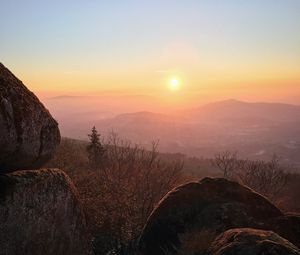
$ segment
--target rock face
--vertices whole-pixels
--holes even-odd
[[[80,255],[87,254],[88,247],[85,218],[81,207],[79,203],[76,191],[68,176],[59,170],[44,169],[42,170],[16,172],[0,176],[0,255],[16,255],[20,254],[27,255],[51,255],[55,254],[72,255]]]
[[[18,79],[6,68],[0,62],[0,173],[6,173],[21,169],[32,169],[41,167],[52,155],[60,140],[60,135],[57,122],[51,116],[47,109],[41,103],[37,97],[24,86],[22,82]]]
[[[229,230],[218,236],[211,246],[208,253],[210,255],[259,255],[263,254],[274,255],[300,255],[300,250],[292,244],[272,231],[267,231],[245,228],[247,229],[233,229]]]
[[[140,249],[143,255],[153,255],[178,254],[177,250],[186,250],[185,254],[192,254],[195,250],[198,252],[206,251],[210,244],[218,235],[226,230],[233,228],[247,227],[264,229],[267,228],[266,223],[269,219],[283,216],[281,212],[265,198],[248,188],[237,183],[222,179],[205,178],[199,182],[190,183],[180,186],[167,194],[158,205],[149,218],[144,229],[140,239]]]
[[[271,219],[270,218],[269,224],[270,228],[281,236],[287,239],[295,245],[300,248],[300,215],[298,214],[289,214],[277,218]]]

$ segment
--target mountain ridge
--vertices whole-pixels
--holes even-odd
[[[269,159],[274,153],[280,155],[289,163],[295,163],[300,165],[300,135],[299,131],[300,121],[300,106],[296,105],[280,103],[251,103],[231,99],[212,103],[196,108],[184,109],[180,111],[165,113],[153,111],[130,111],[121,113],[115,112],[111,114],[107,112],[105,117],[102,113],[83,114],[81,106],[81,111],[66,115],[58,115],[62,135],[73,138],[87,140],[87,132],[95,125],[101,135],[106,136],[113,130],[121,137],[146,146],[151,144],[153,140],[159,140],[161,152],[183,153],[192,156],[212,157],[215,153],[226,150],[239,151],[242,157],[253,159]],[[106,108],[92,108],[95,110],[110,111]],[[89,109],[84,108],[87,112]]]

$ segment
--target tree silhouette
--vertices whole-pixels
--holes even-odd
[[[90,138],[90,143],[87,147],[88,156],[89,160],[90,166],[95,169],[98,169],[102,167],[104,162],[104,156],[105,150],[100,140],[100,135],[94,126],[92,129],[90,134],[88,134],[89,140]]]

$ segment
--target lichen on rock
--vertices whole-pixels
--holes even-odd
[[[58,128],[58,124],[53,118],[49,112],[34,94],[27,89],[25,85],[8,70],[4,65],[0,63],[0,173],[6,173],[21,169],[36,169],[41,167],[45,162],[51,158],[60,141],[60,133]]]
[[[28,255],[51,255],[55,254],[74,255],[81,255],[88,254],[89,244],[85,218],[75,187],[67,175],[63,171],[56,169],[41,169],[43,170],[24,171],[20,171],[0,176],[0,255],[15,255],[19,254]]]

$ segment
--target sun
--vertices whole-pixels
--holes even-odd
[[[177,78],[173,78],[169,80],[169,89],[173,91],[176,91],[180,89],[180,83],[178,79]]]

